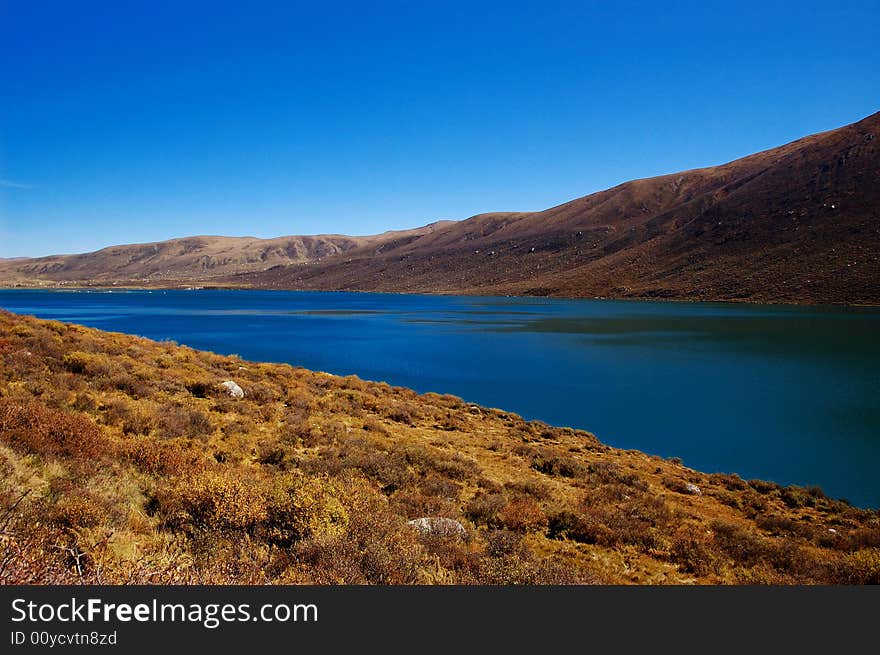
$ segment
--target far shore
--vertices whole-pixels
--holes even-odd
[[[15,290],[83,291],[144,290],[179,290],[278,291],[301,292],[353,293],[399,295],[452,296],[491,298],[545,298],[564,300],[689,303],[706,303],[809,307],[866,308],[880,307],[880,303],[839,303],[831,302],[817,303],[793,300],[784,301],[721,297],[717,298],[656,296],[637,295],[629,296],[575,296],[559,295],[481,293],[477,290],[397,291],[378,290],[265,287],[204,282],[199,284],[186,283],[181,281],[156,283],[128,281],[119,283],[90,284],[81,282],[69,283],[60,282],[46,283],[33,282],[12,284],[0,282],[0,291]]]

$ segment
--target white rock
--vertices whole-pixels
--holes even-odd
[[[227,390],[230,397],[240,399],[238,398],[243,398],[245,394],[243,389],[239,385],[233,381],[228,380],[223,382],[220,386]]]
[[[467,532],[461,523],[452,519],[441,517],[423,517],[408,521],[408,524],[424,535],[439,536],[457,536],[463,538],[467,538]]]
[[[694,495],[702,495],[701,489],[696,485],[692,483],[688,483],[685,485],[686,493]]]

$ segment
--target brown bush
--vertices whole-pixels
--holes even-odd
[[[581,543],[592,544],[612,542],[612,536],[609,528],[592,517],[568,510],[563,510],[552,513],[548,520],[548,537],[555,539],[569,539]]]
[[[363,480],[354,478],[344,481],[343,501],[350,520],[345,535],[331,539],[308,539],[298,543],[293,551],[298,565],[304,566],[305,581],[321,584],[337,584],[344,582],[351,584],[411,584],[423,581],[422,568],[425,563],[425,550],[418,540],[417,533],[406,525],[402,518],[391,512],[388,503]]]
[[[702,577],[717,571],[719,564],[718,558],[705,538],[701,536],[695,531],[682,531],[673,537],[669,552],[669,560],[677,564],[682,571]]]
[[[496,493],[486,493],[480,492],[468,503],[465,512],[468,517],[472,521],[477,525],[494,526],[498,526],[497,513],[506,505],[507,500],[504,495]]]
[[[519,536],[504,530],[491,532],[487,538],[486,555],[477,561],[472,582],[489,585],[527,585],[550,584],[571,584],[578,581],[578,576],[570,568],[552,560],[539,560],[522,542]]]
[[[194,472],[202,469],[204,465],[201,455],[197,452],[175,443],[158,442],[152,439],[140,438],[125,440],[120,446],[119,452],[124,459],[132,463],[143,472],[155,475],[174,476],[189,472]]]
[[[252,382],[247,384],[247,388],[245,390],[246,398],[253,402],[261,405],[274,402],[278,400],[278,396],[275,390],[269,385],[258,382]]]
[[[814,535],[815,531],[813,527],[804,523],[785,516],[775,515],[763,515],[756,518],[756,525],[760,528],[768,532],[773,535],[782,536],[793,536],[811,539]]]
[[[13,447],[44,456],[54,456],[87,459],[99,459],[112,454],[112,442],[104,436],[99,427],[88,416],[71,414],[60,410],[50,408],[35,400],[14,400],[7,398],[0,398],[0,438]]]
[[[200,411],[171,404],[166,404],[160,411],[160,416],[157,427],[157,433],[160,438],[167,439],[182,437],[197,438],[207,436],[213,432],[213,425],[208,415]]]
[[[757,492],[765,495],[781,488],[778,484],[762,480],[754,479],[748,481],[748,485]]]
[[[510,531],[520,532],[543,531],[547,526],[547,518],[540,506],[533,500],[529,498],[520,498],[509,501],[498,513],[498,517],[502,525]]]
[[[423,473],[436,472],[442,476],[457,480],[467,480],[479,474],[481,470],[478,464],[472,459],[456,452],[450,453],[419,444],[413,445],[394,446],[391,452],[401,455],[411,465]]]
[[[348,513],[340,499],[343,494],[340,486],[326,478],[291,478],[280,484],[276,484],[269,497],[265,522],[265,532],[270,543],[283,547],[288,547],[300,540],[309,539],[324,539],[337,537],[344,533],[350,520]]]
[[[267,518],[266,503],[258,488],[236,477],[215,471],[204,471],[181,479],[157,491],[154,501],[154,507],[162,517],[165,524],[174,529],[228,532],[243,531],[252,531]]]
[[[51,506],[48,512],[48,520],[61,527],[78,529],[92,527],[102,523],[106,514],[106,510],[93,497],[83,494],[62,497],[59,501]]]
[[[667,475],[662,478],[662,482],[663,486],[672,491],[683,494],[689,494],[688,482],[680,478]]]
[[[185,387],[191,395],[197,398],[206,398],[214,392],[215,385],[212,380],[205,378],[193,379],[185,381]]]
[[[446,411],[438,418],[436,426],[440,429],[448,431],[467,431],[468,427],[467,421],[463,418],[459,412]]]
[[[85,392],[81,392],[76,395],[71,405],[72,409],[82,412],[94,412],[97,408],[97,403],[91,394]]]
[[[736,474],[713,473],[709,475],[709,480],[714,483],[723,485],[728,491],[745,491],[750,485]]]
[[[408,519],[413,519],[423,517],[437,517],[458,518],[459,512],[456,503],[447,498],[427,495],[411,490],[401,490],[394,493],[390,498],[392,509],[398,514]]]
[[[870,584],[875,585],[880,584],[880,548],[868,548],[856,551],[846,556],[839,566],[836,581],[844,584],[859,585]]]
[[[754,566],[768,553],[765,541],[761,538],[747,531],[741,526],[720,520],[712,521],[711,527],[714,534],[713,541],[719,549],[732,558],[735,562],[747,566]]]
[[[504,483],[504,489],[515,495],[520,495],[529,496],[538,500],[546,500],[551,497],[552,491],[548,485],[542,481],[533,479],[527,479],[523,480],[509,481]]]
[[[457,480],[467,480],[472,478],[480,473],[481,469],[476,461],[466,456],[456,453],[439,455],[430,462],[430,466],[433,470],[441,475]]]
[[[340,454],[342,468],[356,470],[377,481],[382,485],[385,492],[390,493],[412,483],[415,479],[415,475],[410,469],[406,458],[399,452],[388,453],[377,449],[364,439],[351,438],[344,441]]]
[[[844,544],[846,549],[852,551],[868,549],[880,549],[880,526],[875,527],[863,527],[850,531],[847,535]]]
[[[786,505],[792,508],[809,507],[815,507],[823,503],[828,499],[820,487],[814,486],[805,488],[795,485],[791,485],[781,488],[780,497]]]
[[[437,475],[430,475],[419,484],[420,490],[424,495],[441,497],[456,500],[458,499],[462,489],[462,485]]]
[[[620,465],[614,462],[602,461],[591,462],[588,467],[590,481],[596,484],[619,484],[627,486],[640,491],[647,491],[649,487],[647,482],[639,477],[637,474],[624,471]]]

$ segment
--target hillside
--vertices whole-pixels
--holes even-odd
[[[41,281],[88,285],[118,282],[164,285],[195,283],[248,272],[262,271],[273,267],[294,264],[314,263],[364,247],[378,247],[385,243],[400,243],[431,232],[445,224],[441,222],[412,230],[392,231],[373,236],[355,237],[340,235],[292,236],[265,239],[246,237],[197,236],[152,243],[112,246],[92,253],[0,260],[0,278],[4,283],[30,285]]]
[[[228,282],[264,287],[441,292],[588,297],[647,297],[805,302],[879,303],[880,299],[880,149],[880,112],[856,124],[814,136],[717,167],[634,181],[537,213],[488,214],[477,216],[376,256],[361,249],[317,266],[295,266],[242,276]]]
[[[880,112],[852,125],[809,137],[723,165],[630,182],[540,212],[482,214],[463,221],[440,223],[413,231],[369,237],[286,237],[270,241],[226,240],[217,245],[193,239],[134,247],[124,246],[87,255],[0,262],[0,284],[182,284],[195,282],[236,287],[447,293],[742,300],[780,302],[877,304],[880,300],[880,130]]]
[[[0,312],[0,583],[372,583],[376,584],[725,583],[880,583],[880,515],[825,497],[821,490],[743,480],[735,475],[699,473],[676,461],[605,447],[589,433],[527,421],[506,411],[475,406],[455,397],[429,394],[277,364],[261,364],[125,335]]]

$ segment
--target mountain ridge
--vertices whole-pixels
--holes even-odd
[[[875,138],[880,130],[880,111],[850,125],[812,135],[723,164],[630,181],[538,212],[485,212],[460,221],[441,221],[418,228],[365,237],[337,235],[295,236],[239,243],[239,251],[223,250],[234,238],[208,243],[165,266],[169,254],[149,251],[205,237],[194,237],[137,246],[117,246],[94,253],[0,262],[0,285],[109,284],[168,286],[191,284],[254,288],[676,299],[865,304],[880,304],[880,155]]]

